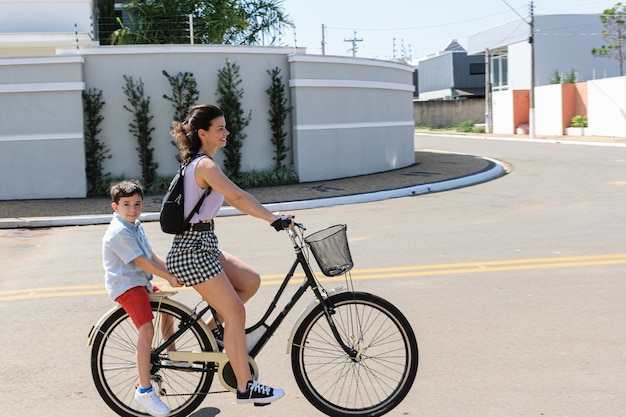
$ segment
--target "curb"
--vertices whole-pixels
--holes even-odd
[[[307,209],[371,202],[395,198],[420,195],[451,190],[477,184],[499,178],[507,173],[505,169],[500,162],[489,158],[480,157],[490,162],[490,166],[486,170],[470,175],[450,180],[401,188],[354,195],[277,203],[263,204],[268,210],[284,212]],[[88,215],[30,218],[0,219],[0,229],[38,228],[108,224],[112,218],[112,214],[108,215]],[[227,206],[221,208],[218,213],[218,217],[239,215],[243,213],[232,207]],[[159,221],[159,212],[148,212],[141,215],[140,219],[144,222]]]

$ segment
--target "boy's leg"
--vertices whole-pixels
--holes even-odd
[[[139,382],[139,386],[136,391],[134,396],[135,400],[139,404],[152,416],[166,416],[170,413],[170,409],[162,402],[151,385],[150,374],[150,359],[152,346],[152,342],[154,337],[153,315],[151,309],[148,292],[146,287],[134,287],[129,290],[116,299],[126,311],[138,330],[138,338],[136,348],[136,358]]]
[[[141,286],[130,289],[115,300],[122,305],[138,330],[138,339],[136,347],[136,357],[139,381],[140,387],[147,388],[151,387],[150,378],[150,358],[151,346],[154,335],[154,328],[152,323],[153,315],[151,310],[148,291],[146,287]]]
[[[154,327],[151,321],[142,325],[138,330],[138,339],[136,349],[136,358],[139,380],[139,385],[143,388],[148,388],[151,386],[150,373],[151,364],[150,366],[151,347],[154,334]]]

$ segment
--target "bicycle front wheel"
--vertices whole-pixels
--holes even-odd
[[[93,380],[100,395],[107,405],[120,416],[138,417],[148,415],[133,399],[138,379],[135,352],[138,334],[134,325],[124,310],[120,308],[111,315],[102,325],[94,338],[91,355],[91,367]],[[213,379],[214,367],[210,364],[197,364],[175,363],[153,355],[151,362],[151,375],[152,385],[163,402],[169,406],[172,412],[170,416],[186,416],[199,406],[208,392]],[[154,317],[153,322],[155,332],[153,347],[160,346],[165,340],[163,332],[172,333],[178,329],[181,322],[189,319],[188,314],[175,305],[157,301],[150,301]],[[175,342],[175,349],[189,351],[212,351],[211,343],[199,323],[194,322],[190,329],[181,335]]]
[[[338,344],[332,332],[322,305],[316,306],[303,321],[295,333],[291,354],[292,368],[299,388],[312,405],[329,416],[381,416],[396,407],[408,393],[416,376],[418,365],[418,348],[414,332],[404,315],[388,301],[368,293],[348,292],[331,296],[327,301],[332,308],[331,318],[344,343],[357,354],[352,358]]]

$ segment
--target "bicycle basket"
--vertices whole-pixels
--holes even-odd
[[[309,246],[323,274],[330,277],[344,273],[352,269],[353,263],[348,244],[346,232],[347,227],[344,223],[343,225],[335,225],[312,234],[304,238],[305,241]]]

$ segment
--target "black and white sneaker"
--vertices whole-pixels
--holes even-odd
[[[283,397],[285,394],[284,390],[278,388],[274,388],[261,384],[256,381],[249,381],[247,384],[247,391],[242,393],[237,389],[237,404],[247,404],[252,403],[261,405],[268,404]]]

